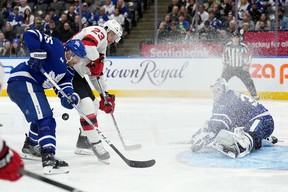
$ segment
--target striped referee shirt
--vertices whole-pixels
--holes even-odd
[[[240,42],[239,45],[234,45],[232,44],[234,43],[230,42],[225,45],[225,46],[223,54],[222,54],[224,65],[228,65],[234,67],[241,67],[245,65],[250,65],[251,61],[251,54],[249,53],[247,45],[244,43]]]

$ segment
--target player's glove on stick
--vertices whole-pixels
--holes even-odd
[[[103,95],[101,93],[100,95],[101,99],[99,103],[100,105],[99,109],[103,111],[108,114],[112,113],[114,112],[115,104],[115,96],[114,94],[110,94],[106,93],[107,103],[106,103]]]
[[[22,176],[18,171],[19,168],[24,168],[24,165],[22,160],[17,152],[9,148],[3,140],[3,147],[1,152],[0,153],[0,179],[12,181],[14,181],[18,180]]]
[[[44,50],[34,50],[36,51],[31,51],[30,54],[30,58],[27,63],[28,63],[29,67],[36,72],[39,72],[45,62],[45,61],[47,57],[47,52]]]
[[[104,62],[105,55],[104,54],[100,54],[99,58],[94,61],[93,61],[86,65],[90,70],[91,74],[91,76],[95,76],[98,77],[102,75],[103,74]]]
[[[77,106],[80,102],[80,98],[78,94],[74,92],[75,93],[69,94],[67,94],[68,98],[64,96],[61,97],[61,105],[66,108],[69,109],[73,109],[72,103],[73,104],[75,104]]]

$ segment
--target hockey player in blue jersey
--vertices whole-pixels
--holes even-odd
[[[261,148],[262,140],[268,138],[272,133],[274,129],[274,121],[268,110],[259,102],[241,93],[229,89],[226,80],[222,78],[218,78],[211,86],[214,101],[213,106],[211,119],[206,122],[205,126],[196,132],[192,137],[192,151],[195,152],[206,146],[211,146],[217,150],[231,157],[242,157],[250,153],[253,149],[257,149]]]
[[[22,152],[27,155],[32,155],[42,157],[42,165],[44,169],[44,174],[57,174],[69,172],[67,163],[66,162],[55,157],[56,145],[56,135],[55,137],[56,122],[44,91],[46,89],[54,88],[49,80],[42,74],[41,69],[45,70],[66,94],[69,98],[63,96],[55,90],[58,96],[61,100],[61,103],[65,108],[72,109],[72,104],[78,105],[80,100],[78,94],[75,93],[72,84],[74,73],[73,65],[79,62],[81,58],[84,58],[86,54],[85,48],[83,44],[80,40],[74,40],[68,41],[64,48],[60,41],[37,30],[29,30],[24,32],[23,37],[27,47],[30,52],[30,56],[29,60],[21,63],[11,70],[10,76],[8,80],[7,92],[11,100],[16,103],[21,110],[28,122],[31,122],[30,126],[30,130],[23,147]],[[38,143],[41,148],[39,150]]]

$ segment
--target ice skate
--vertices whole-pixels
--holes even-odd
[[[47,153],[43,152],[42,155],[42,165],[44,170],[44,174],[48,175],[59,174],[67,173],[69,172],[69,168],[68,163],[55,157],[53,153]]]
[[[97,157],[99,161],[105,163],[105,164],[109,164],[110,155],[108,151],[106,151],[100,139],[97,143],[92,143],[92,150]]]
[[[93,153],[91,145],[87,137],[88,136],[82,136],[81,133],[81,129],[80,132],[78,136],[78,139],[76,144],[76,148],[74,152],[75,154],[80,155],[93,155]]]
[[[26,138],[24,142],[24,144],[22,148],[22,152],[21,157],[24,159],[35,160],[39,160],[40,162],[41,158],[41,153],[39,145],[36,145],[34,146],[30,144],[29,143],[27,134],[25,134]]]

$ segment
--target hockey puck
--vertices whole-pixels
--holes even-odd
[[[67,120],[69,119],[69,114],[65,113],[62,114],[62,119],[66,121]]]
[[[0,128],[1,127],[4,125],[0,124]]]

